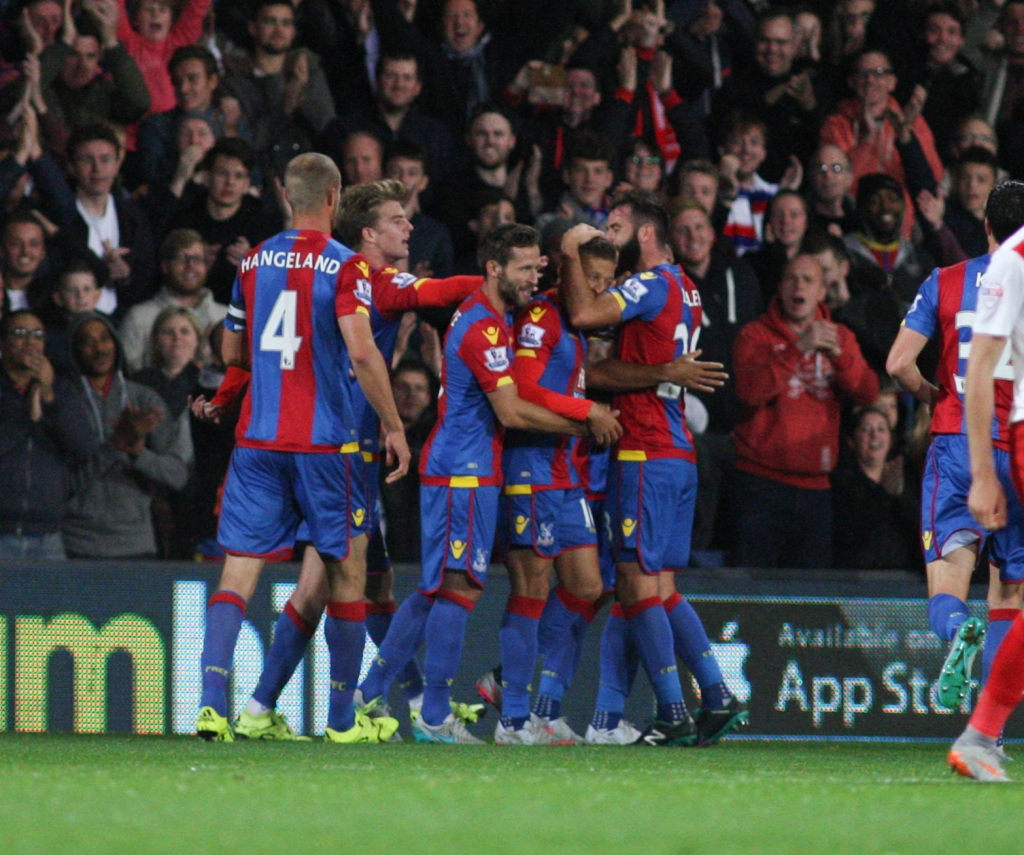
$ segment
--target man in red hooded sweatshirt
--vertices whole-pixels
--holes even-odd
[[[860,404],[871,404],[879,394],[878,378],[865,361],[851,329],[833,322],[824,303],[826,292],[822,269],[815,257],[800,253],[786,265],[778,293],[763,316],[741,329],[734,346],[735,389],[747,412],[734,430],[737,458],[733,492],[734,566],[819,568],[831,566],[832,511],[829,476],[838,458],[842,392]]]

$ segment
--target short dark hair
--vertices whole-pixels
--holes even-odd
[[[990,194],[986,204],[985,217],[996,241],[1002,243],[1024,225],[1024,181],[1010,180],[997,185]]]
[[[995,174],[998,174],[999,165],[997,156],[990,150],[982,146],[972,145],[961,152],[956,161],[953,168],[958,172],[965,164],[975,164],[989,166]]]
[[[472,128],[472,126],[479,117],[488,114],[496,114],[504,118],[509,124],[514,134],[516,133],[517,124],[515,118],[510,111],[500,104],[495,102],[488,102],[486,103],[477,105],[472,111],[466,126],[467,132]]]
[[[99,140],[107,142],[114,146],[119,155],[122,150],[121,141],[117,134],[111,126],[102,122],[97,122],[78,125],[72,133],[67,145],[68,157],[74,158],[78,148],[86,143]]]
[[[256,0],[252,8],[250,20],[254,22],[258,19],[260,14],[264,8],[272,6],[286,6],[293,10],[294,15],[294,8],[289,0]]]
[[[401,158],[417,162],[423,166],[424,172],[429,174],[429,158],[426,148],[418,141],[403,137],[399,137],[389,143],[385,151],[384,160],[384,168],[394,159]]]
[[[923,19],[924,24],[927,25],[928,20],[934,15],[943,14],[952,18],[960,25],[962,33],[966,25],[966,19],[959,3],[954,0],[933,0],[933,2],[929,3],[924,12]]]
[[[836,261],[850,261],[849,253],[842,238],[821,230],[807,232],[802,241],[799,250],[799,254],[817,255],[826,251],[831,252]]]
[[[618,259],[618,251],[614,245],[607,239],[599,236],[595,237],[579,246],[579,253],[581,257],[586,256],[591,258],[607,260],[616,263]]]
[[[789,197],[797,199],[802,205],[806,214],[810,215],[810,207],[806,199],[799,191],[791,189],[784,189],[775,194],[768,202],[765,214],[765,220],[770,219],[771,214],[780,199]]]
[[[7,313],[0,318],[0,338],[6,337],[15,327],[15,319],[21,316],[30,316],[39,320],[37,315],[29,309],[20,309]]]
[[[4,219],[0,233],[5,236],[9,228],[15,225],[25,224],[34,226],[40,229],[45,240],[46,232],[39,220],[29,211],[24,210],[17,211]]]
[[[795,31],[796,25],[793,14],[786,9],[776,7],[767,9],[757,18],[755,33],[759,34],[766,23],[775,20],[787,20]]]
[[[768,129],[766,121],[756,114],[745,110],[736,110],[729,115],[722,128],[720,144],[725,145],[730,137],[736,134],[755,129],[760,130],[767,143]]]
[[[219,75],[219,70],[216,58],[209,49],[202,45],[193,44],[177,48],[168,63],[168,72],[173,75],[176,68],[184,62],[192,60],[199,60],[203,65],[207,76]]]
[[[404,203],[408,194],[403,184],[397,180],[383,179],[376,181],[357,185],[347,188],[342,194],[338,216],[337,230],[343,243],[351,248],[358,250],[362,244],[362,229],[376,227],[380,214],[380,208],[386,202],[393,201]]]
[[[57,280],[57,288],[70,276],[80,274],[87,274],[92,275],[98,287],[100,283],[93,265],[88,259],[81,257],[77,257],[70,260],[62,267]]]
[[[667,211],[658,194],[651,191],[633,189],[616,196],[611,203],[611,210],[621,207],[630,207],[630,216],[634,229],[638,230],[644,223],[654,226],[656,238],[660,246],[667,246],[670,227],[670,220]]]
[[[495,260],[501,268],[506,266],[512,258],[514,248],[540,247],[540,236],[536,229],[529,226],[512,223],[498,226],[483,236],[478,253],[478,262],[481,268],[485,268],[488,261]]]
[[[383,71],[385,62],[410,61],[416,63],[416,76],[417,80],[422,80],[422,75],[419,58],[416,53],[410,50],[405,50],[395,49],[381,54],[377,61],[375,69],[375,78],[379,79]]]
[[[606,136],[593,130],[584,129],[573,134],[568,142],[567,148],[566,167],[571,168],[573,163],[578,160],[589,161],[602,161],[611,166],[613,158],[612,148]]]
[[[218,140],[205,155],[203,165],[205,169],[212,169],[217,157],[227,157],[237,159],[250,174],[254,168],[256,161],[255,153],[251,145],[241,138],[233,137],[225,137]]]

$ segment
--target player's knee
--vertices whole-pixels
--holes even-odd
[[[603,585],[599,575],[594,577],[589,576],[577,576],[571,579],[566,580],[562,585],[572,594],[581,599],[593,602],[599,599],[603,593]]]
[[[1014,584],[1000,583],[990,587],[987,599],[988,609],[1020,609],[1022,604],[1022,584]]]
[[[384,603],[393,600],[393,575],[390,569],[387,573],[368,575],[366,583],[366,599],[371,602],[376,603]]]

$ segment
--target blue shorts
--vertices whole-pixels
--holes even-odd
[[[387,552],[382,529],[382,508],[380,494],[380,478],[381,472],[380,455],[376,453],[362,452],[364,494],[368,516],[367,575],[381,575],[390,571],[391,565]]]
[[[615,590],[617,579],[615,564],[612,553],[613,532],[610,518],[607,512],[604,499],[591,499],[590,502],[592,515],[597,525],[597,540],[599,563],[604,592],[611,592]]]
[[[504,551],[515,548],[532,548],[539,557],[554,559],[564,551],[585,547],[596,547],[597,537],[595,522],[583,488],[540,490],[525,494],[521,493],[505,494],[501,496],[499,536]]]
[[[967,436],[956,434],[942,434],[936,436],[928,451],[922,485],[921,529],[925,560],[930,563],[966,545],[977,543],[980,552],[988,540],[990,562],[999,567],[1001,580],[1005,583],[1020,583],[1024,578],[1024,515],[1011,478],[1009,452],[994,448],[996,471],[1007,498],[1008,514],[1007,526],[993,533],[982,528],[971,515],[967,502],[971,481]]]
[[[447,486],[420,485],[422,579],[418,590],[425,594],[433,594],[441,587],[445,568],[467,573],[470,578],[483,588],[493,549],[499,510],[500,486],[484,486],[472,488],[455,488]]]
[[[653,460],[637,461],[613,459],[610,465],[606,508],[611,520],[613,535],[613,555],[616,563],[638,563],[645,573],[653,575],[665,570],[682,570],[688,565],[697,490],[697,465],[679,458],[658,458]]]
[[[308,521],[309,538],[324,560],[331,561],[347,558],[350,538],[366,532],[366,519],[361,470],[352,454],[328,453],[292,453],[238,446],[233,452],[225,485],[218,532],[218,543],[226,553],[275,560],[285,560],[291,556],[300,522]]]

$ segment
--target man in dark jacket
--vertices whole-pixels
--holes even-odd
[[[60,528],[64,505],[71,493],[73,470],[88,458],[95,444],[90,432],[82,428],[88,418],[83,402],[67,379],[56,376],[44,352],[45,334],[42,322],[31,312],[19,311],[6,315],[0,322],[0,487],[0,559],[59,560],[66,558]]]

